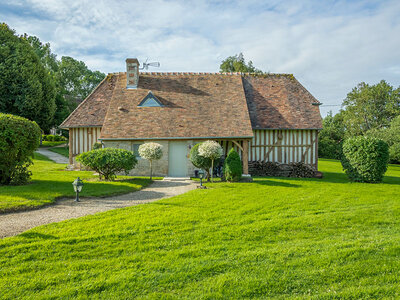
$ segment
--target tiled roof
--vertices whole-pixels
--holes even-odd
[[[203,74],[163,73],[140,73],[138,89],[126,89],[126,73],[120,73],[116,76],[115,89],[104,122],[101,134],[101,139],[138,139],[161,138],[212,138],[249,137],[253,135],[244,92],[242,84],[241,76],[227,76],[219,74]],[[137,107],[150,91],[162,103],[163,107]]]
[[[322,129],[322,124],[318,104],[320,104],[291,74],[278,74],[270,75],[243,75],[243,84],[246,96],[251,121],[253,129]]]
[[[64,128],[96,126],[102,126],[101,138],[109,139],[181,138],[244,137],[252,136],[252,129],[317,129],[322,128],[318,102],[292,75],[278,74],[254,75],[238,73],[179,73],[141,72],[138,89],[126,90],[126,73],[109,74],[100,84],[60,126]],[[163,107],[138,107],[139,103],[145,98],[150,90],[161,103]]]
[[[61,128],[84,127],[95,127],[103,125],[104,120],[112,95],[116,77],[108,75],[103,80],[85,100],[78,106],[60,126]]]

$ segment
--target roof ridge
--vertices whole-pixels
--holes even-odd
[[[140,71],[139,74],[146,75],[162,76],[181,75],[192,75],[197,76],[206,75],[210,75],[233,76],[231,75],[250,76],[261,77],[265,78],[270,76],[273,77],[277,76],[278,77],[283,77],[294,78],[294,75],[291,73],[269,73],[271,72],[259,74],[261,73],[241,72],[162,72],[158,71],[154,72],[150,72],[146,71],[147,72]],[[114,72],[108,74],[117,75],[124,75],[127,73],[125,72]]]
[[[61,128],[63,128],[63,124],[69,121],[75,113],[97,90],[105,81],[110,79],[109,75],[113,75],[109,73],[108,75],[104,77],[102,81],[96,86],[86,98],[81,101],[78,105],[69,115],[58,127]]]

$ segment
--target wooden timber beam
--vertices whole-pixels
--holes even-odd
[[[73,129],[69,128],[69,164],[72,165],[73,163]]]
[[[249,146],[249,141],[247,140],[243,140],[242,157],[243,170],[243,174],[248,174],[248,155],[249,149],[248,144]]]
[[[242,151],[243,153],[244,149],[240,144],[240,143],[234,140],[232,140],[233,143],[238,146],[241,151]]]
[[[307,146],[303,154],[302,153],[301,161],[304,162],[305,162],[306,154],[307,156],[308,152],[316,142],[318,137],[318,136],[313,140],[312,140],[311,144]]]

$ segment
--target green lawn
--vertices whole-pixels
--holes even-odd
[[[60,197],[73,197],[74,193],[72,183],[78,176],[84,181],[84,186],[81,197],[96,196],[104,196],[125,193],[137,190],[149,184],[151,180],[144,178],[138,178],[120,177],[116,182],[104,182],[94,181],[86,182],[84,179],[97,178],[92,172],[84,171],[65,171],[66,165],[54,163],[36,152],[35,155],[34,164],[30,167],[33,174],[31,183],[23,186],[0,186],[0,213],[3,212],[21,210],[45,205],[53,202]]]
[[[319,166],[326,176],[322,179],[257,178],[253,183],[222,183],[206,184],[210,189],[193,191],[183,195],[149,204],[115,210],[64,222],[39,227],[12,238],[0,240],[0,290],[3,298],[92,298],[96,299],[159,298],[185,298],[228,299],[251,298],[333,299],[400,298],[400,166],[391,166],[383,184],[349,183],[341,171],[340,163],[323,159]]]
[[[69,158],[69,147],[67,146],[65,147],[55,147],[47,149],[49,150],[56,153],[60,154],[68,158]]]

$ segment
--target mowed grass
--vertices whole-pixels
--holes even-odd
[[[63,147],[53,147],[48,149],[48,150],[62,155],[68,158],[69,156],[69,147],[67,146]]]
[[[39,227],[12,238],[0,241],[0,292],[5,299],[26,298],[60,298],[127,299],[131,298],[156,299],[184,298],[229,299],[250,298],[335,299],[400,298],[400,166],[391,166],[383,184],[348,183],[338,161],[322,160],[319,166],[326,176],[322,179],[257,178],[253,183],[210,183],[207,190],[195,190],[183,195],[149,204],[126,208]]]
[[[58,198],[63,197],[74,197],[72,182],[79,176],[84,182],[83,190],[80,194],[81,197],[115,195],[138,190],[150,183],[149,178],[132,178],[120,176],[113,182],[102,182],[94,180],[99,177],[92,174],[94,172],[84,171],[65,171],[66,165],[54,163],[42,155],[35,153],[34,163],[30,169],[33,173],[31,183],[21,186],[0,186],[0,213],[34,208],[52,203]],[[86,179],[92,180],[87,183]]]

